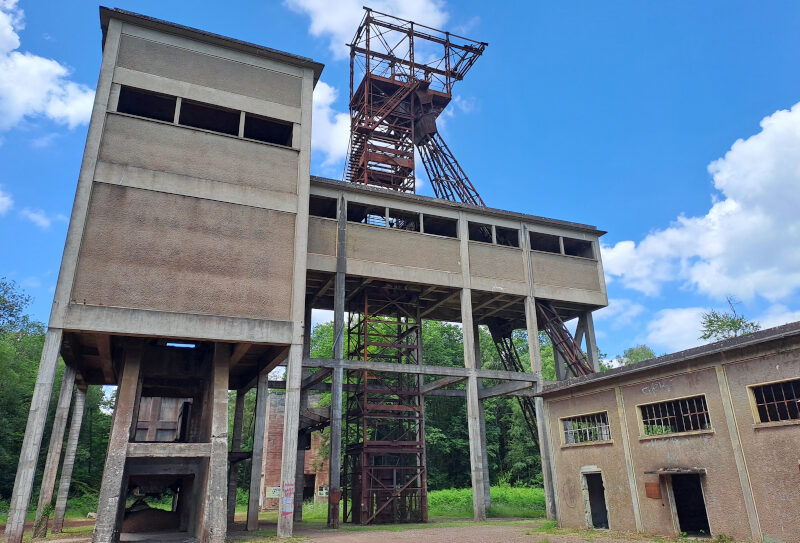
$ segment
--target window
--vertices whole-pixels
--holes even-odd
[[[246,113],[245,115],[244,136],[246,138],[279,145],[288,146],[292,146],[292,139],[293,125]]]
[[[469,240],[487,243],[492,243],[492,229],[491,225],[480,223],[468,222]]]
[[[309,214],[312,216],[336,219],[337,217],[337,203],[336,199],[311,195],[309,199]]]
[[[565,444],[574,444],[590,442],[602,442],[611,440],[610,427],[608,421],[607,412],[597,413],[562,419]]]
[[[371,206],[350,202],[347,206],[347,221],[379,226],[386,226],[386,218],[385,213],[386,209],[383,207]]]
[[[423,218],[423,223],[424,233],[441,236],[455,238],[457,237],[457,220],[453,219],[425,214]]]
[[[175,97],[125,86],[121,86],[119,98],[117,106],[117,112],[124,113],[173,123],[177,99]]]
[[[419,214],[414,212],[404,211],[392,209],[389,209],[389,227],[404,230],[419,232],[420,230],[420,225]]]
[[[559,236],[535,232],[530,232],[530,240],[531,250],[547,252],[561,254]]]
[[[239,134],[240,112],[215,106],[186,100],[182,100],[179,118],[179,124],[187,126],[209,130],[236,136]]]
[[[519,231],[515,229],[511,229],[497,226],[495,227],[496,233],[496,240],[498,245],[513,247],[519,247]]]
[[[648,436],[678,433],[711,429],[711,425],[705,395],[697,396],[640,406],[644,435]]]
[[[794,379],[780,382],[761,385],[751,386],[750,389],[754,399],[757,421],[761,423],[796,420],[800,420],[800,379]]]
[[[589,258],[594,258],[592,243],[589,241],[563,237],[564,253],[567,255]]]

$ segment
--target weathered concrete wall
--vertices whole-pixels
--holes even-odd
[[[459,244],[458,240],[441,238],[418,233],[353,223],[348,223],[348,244],[347,248],[348,258],[373,262],[450,272],[460,272]]]
[[[336,219],[329,219],[314,217],[309,217],[309,229],[308,252],[310,253],[336,257],[337,223]]]
[[[797,471],[800,466],[800,421],[793,421],[759,424],[751,406],[747,386],[800,377],[800,350],[787,351],[724,366],[729,386],[739,434],[752,487],[761,528],[765,536],[775,541],[800,542],[800,476]]]
[[[97,183],[94,187],[72,297],[77,303],[102,306],[110,306],[290,321],[289,306],[293,258],[294,218],[292,214],[119,186]]]
[[[501,246],[497,246],[481,243],[471,242],[469,246],[470,266],[470,274],[473,276],[526,283],[521,254],[521,249]]]
[[[593,291],[599,291],[601,287],[599,277],[597,273],[597,261],[590,259],[537,252],[531,252],[531,259],[535,282],[540,284]]]
[[[609,389],[594,393],[561,399],[549,403],[550,426],[552,433],[551,442],[556,455],[555,470],[555,482],[558,499],[559,524],[566,527],[587,527],[586,510],[582,488],[582,469],[601,472],[604,480],[610,530],[636,531],[629,485],[625,463],[620,421],[617,409],[614,390]],[[561,418],[594,413],[606,411],[611,431],[611,442],[565,445]]]

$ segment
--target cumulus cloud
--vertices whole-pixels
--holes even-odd
[[[644,343],[656,349],[656,351],[665,350],[673,352],[682,350],[697,346],[706,342],[700,339],[702,314],[708,310],[700,307],[691,307],[687,308],[675,308],[659,310],[647,326],[647,334]]]
[[[738,139],[726,154],[707,166],[715,187],[721,192],[705,216],[695,217],[680,216],[667,228],[652,232],[639,242],[625,241],[603,248],[604,269],[609,279],[619,279],[623,286],[656,296],[664,283],[675,280],[700,293],[719,300],[731,294],[745,301],[758,296],[773,302],[787,297],[800,288],[800,181],[800,103],[788,110],[779,110],[761,121],[761,131],[746,139]]]
[[[318,81],[313,94],[312,129],[312,149],[322,152],[325,156],[322,166],[331,166],[342,160],[346,155],[349,141],[350,119],[349,114],[336,111],[333,106],[338,96],[338,90],[322,81]]]
[[[346,44],[350,43],[364,14],[363,0],[340,0],[333,6],[328,0],[285,0],[284,5],[295,12],[307,15],[310,19],[309,31],[312,36],[328,38],[330,50],[334,57],[341,60],[349,57],[349,49]],[[419,22],[435,28],[441,28],[448,21],[448,14],[444,8],[444,2],[439,0],[373,0],[369,4],[372,9],[408,20]]]
[[[20,213],[21,217],[31,222],[42,230],[48,230],[54,222],[67,222],[69,218],[62,214],[50,215],[40,209],[33,209],[25,207]]]
[[[594,312],[593,317],[595,321],[605,321],[610,322],[612,328],[619,328],[627,326],[633,323],[635,318],[645,311],[645,306],[629,299],[621,298],[610,298],[608,306],[599,310]]]
[[[7,131],[27,117],[43,117],[72,128],[89,121],[95,92],[88,87],[70,80],[70,69],[54,60],[18,50],[21,45],[18,32],[24,28],[24,13],[18,6],[18,0],[0,0],[0,131]]]
[[[4,191],[0,187],[0,216],[5,215],[13,206],[13,199],[10,194]]]

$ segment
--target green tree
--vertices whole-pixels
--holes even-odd
[[[737,313],[736,306],[739,303],[732,296],[728,296],[727,300],[730,311],[726,312],[719,311],[712,309],[703,314],[701,322],[701,339],[721,340],[739,336],[761,330],[759,322],[747,320],[744,316]]]
[[[622,355],[618,355],[616,359],[624,366],[635,364],[642,361],[651,359],[656,357],[655,352],[648,346],[644,344],[639,344],[625,349]]]

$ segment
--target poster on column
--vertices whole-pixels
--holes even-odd
[[[281,507],[281,516],[288,516],[293,515],[294,509],[294,483],[287,483],[283,485],[283,497]]]

